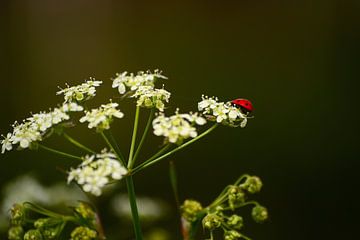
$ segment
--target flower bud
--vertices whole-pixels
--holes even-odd
[[[229,230],[231,231],[226,231],[224,235],[224,239],[227,240],[236,240],[240,238],[241,236],[242,235],[238,232],[234,230]]]
[[[211,214],[211,213],[205,216],[202,221],[203,227],[209,229],[211,231],[215,229],[216,228],[220,227],[222,223],[222,218],[219,216],[215,214]]]
[[[88,204],[84,202],[79,202],[78,206],[75,209],[75,210],[83,219],[90,220],[94,220],[95,218],[95,213],[92,207]]]
[[[185,200],[181,208],[182,217],[186,219],[187,221],[192,222],[196,220],[197,218],[197,214],[203,209],[200,203],[194,200]]]
[[[10,211],[11,213],[11,223],[15,225],[21,225],[25,223],[26,214],[26,210],[24,206],[21,204],[14,204]]]
[[[96,239],[97,235],[97,232],[91,229],[86,227],[81,226],[76,228],[71,232],[71,240],[87,240]]]
[[[266,208],[260,205],[256,205],[252,210],[252,216],[255,222],[261,223],[265,221],[268,217],[268,212]]]
[[[228,196],[229,204],[231,209],[234,210],[235,206],[237,203],[241,203],[245,201],[245,194],[241,188],[237,186],[230,186],[230,188],[228,190]]]
[[[11,240],[21,240],[23,239],[24,231],[22,227],[20,226],[15,226],[11,227],[8,231],[8,239]]]
[[[43,237],[40,231],[36,229],[32,229],[32,230],[27,231],[24,236],[24,240],[43,240]]]
[[[263,184],[260,178],[256,176],[249,176],[244,183],[240,185],[241,188],[252,194],[259,192],[260,192],[261,189]]]
[[[240,216],[233,214],[235,215],[230,216],[227,221],[227,224],[231,227],[235,229],[241,229],[243,226],[243,218]]]

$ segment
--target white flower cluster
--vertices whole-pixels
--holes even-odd
[[[76,101],[79,102],[90,99],[91,98],[95,96],[96,92],[96,87],[100,86],[102,83],[102,81],[98,81],[93,78],[90,78],[90,80],[87,80],[83,83],[79,85],[75,86],[67,86],[66,88],[62,89],[56,93],[57,95],[64,94],[65,103],[66,102],[72,102]]]
[[[127,174],[127,169],[121,165],[119,161],[116,159],[116,155],[104,149],[100,154],[93,155],[84,157],[84,161],[76,169],[72,169],[69,173],[67,181],[69,183],[74,180],[80,185],[82,185],[83,190],[97,196],[101,195],[103,187],[111,180],[120,180],[123,176]]]
[[[25,120],[21,123],[14,122],[13,127],[13,132],[8,134],[1,142],[2,146],[2,152],[3,154],[7,149],[8,151],[12,150],[13,146],[19,144],[20,147],[24,149],[29,147],[32,142],[41,141],[43,136],[47,131],[55,125],[70,119],[68,112],[82,111],[83,107],[80,106],[75,103],[65,103],[62,107],[56,108],[49,112],[42,112],[34,114],[30,117]]]
[[[112,88],[118,88],[118,90],[120,94],[124,94],[126,92],[126,88],[128,88],[132,91],[136,90],[137,89],[141,86],[154,86],[154,81],[159,78],[166,79],[167,79],[165,76],[161,75],[161,71],[157,70],[155,70],[153,74],[149,71],[144,72],[142,71],[138,72],[136,75],[132,73],[128,75],[127,71],[120,74],[117,74],[117,76],[113,81]]]
[[[203,112],[203,113],[209,120],[224,124],[225,125],[245,127],[247,122],[247,116],[241,112],[238,108],[234,107],[230,102],[218,102],[218,98],[214,97],[208,97],[203,95],[202,100],[198,104],[198,109]]]
[[[164,111],[165,106],[164,102],[169,102],[169,100],[171,93],[162,88],[163,89],[156,89],[155,90],[153,86],[139,86],[135,93],[132,97],[137,98],[138,98],[137,102],[137,106],[145,107],[147,108],[151,108],[155,107],[156,108],[160,111]]]
[[[91,111],[85,111],[85,116],[83,116],[80,120],[82,123],[86,121],[89,123],[88,126],[89,129],[96,127],[98,131],[99,130],[109,129],[110,128],[110,124],[114,118],[112,117],[121,118],[125,115],[119,110],[115,108],[119,106],[117,105],[119,104],[110,102],[111,103],[101,105],[100,107],[96,109],[92,109]]]
[[[197,136],[197,132],[195,126],[196,125],[204,125],[207,121],[202,117],[197,114],[199,113],[179,114],[177,110],[174,116],[166,117],[162,113],[154,119],[152,125],[153,123],[154,134],[157,136],[164,136],[167,142],[180,144],[184,140],[190,137],[193,138]]]

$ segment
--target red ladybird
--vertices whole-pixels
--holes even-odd
[[[251,112],[253,111],[253,107],[252,103],[248,100],[247,99],[243,99],[239,98],[240,99],[235,99],[230,102],[235,106],[239,108],[244,112],[246,113]]]

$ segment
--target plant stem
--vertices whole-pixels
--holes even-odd
[[[137,148],[133,157],[133,161],[135,162],[140,151],[145,140],[149,129],[155,112],[155,108],[152,108],[150,113],[149,116],[147,123],[142,136],[139,144]]]
[[[134,187],[132,176],[128,176],[126,179],[126,183],[128,191],[129,200],[131,209],[133,224],[135,232],[135,236],[136,240],[142,240],[142,234],[141,230],[140,221],[138,213],[137,205],[136,201],[136,197]]]
[[[136,110],[134,124],[133,132],[132,137],[130,150],[128,164],[127,166],[129,170],[130,169],[133,167],[135,158],[133,158],[134,151],[135,147],[136,138],[138,125],[140,112],[140,107],[138,106],[137,105]]]
[[[47,147],[41,144],[38,144],[39,148],[43,149],[50,152],[63,156],[74,159],[82,161],[84,160],[80,157],[66,153],[49,147]]]
[[[120,152],[116,151],[113,145],[107,137],[103,131],[100,132],[100,133],[103,138],[112,151],[114,152],[119,160],[122,164],[124,167],[125,165],[125,163]]]
[[[112,133],[110,129],[107,131],[109,139],[112,143],[114,147],[115,150],[122,160],[125,161],[125,157],[123,155],[117,142]]]
[[[69,134],[63,133],[63,136],[70,142],[76,146],[88,152],[93,154],[96,153],[96,152],[85,146],[73,138],[68,135]]]
[[[219,125],[217,124],[216,124],[195,138],[181,145],[169,152],[155,159],[153,159],[151,158],[134,168],[131,172],[133,174],[148,167],[165,158],[178,151],[195,142],[211,132],[212,131]]]

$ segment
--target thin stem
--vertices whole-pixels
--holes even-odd
[[[247,174],[243,174],[245,175],[240,176],[234,184],[234,185],[238,185],[244,178],[248,178],[250,176]]]
[[[127,164],[128,169],[131,169],[134,164],[135,157],[134,159],[133,157],[135,146],[136,138],[138,125],[140,112],[140,107],[138,106],[137,105],[136,110],[134,124],[133,132],[132,137],[130,151],[129,155],[128,166]]]
[[[140,221],[138,213],[137,205],[136,201],[136,197],[134,187],[132,176],[130,176],[126,178],[126,183],[128,191],[129,200],[132,214],[134,230],[135,230],[135,239],[138,240],[142,240],[142,234],[141,230]]]
[[[80,157],[66,153],[49,147],[45,146],[41,144],[38,144],[39,148],[43,149],[50,152],[63,156],[74,159],[82,161],[84,160]]]
[[[123,155],[117,142],[112,133],[110,129],[108,131],[107,129],[108,136],[110,140],[113,144],[114,147],[117,152],[117,153],[123,161],[125,161],[125,157]]]
[[[142,136],[139,144],[137,148],[133,157],[133,161],[135,162],[142,146],[145,140],[149,129],[155,112],[155,108],[152,108],[150,113],[149,116],[147,123]]]
[[[219,125],[217,123],[195,138],[181,145],[169,152],[157,158],[152,160],[151,158],[139,165],[135,168],[133,169],[132,174],[134,174],[139,171],[150,166],[163,159],[178,151],[195,142],[211,132],[212,131]]]
[[[124,167],[125,165],[124,161],[123,159],[119,153],[120,152],[116,151],[113,145],[107,137],[103,131],[100,131],[100,133],[103,138],[112,151],[114,152],[119,160],[122,164]]]
[[[243,203],[236,205],[234,205],[234,208],[238,208],[243,207],[249,205],[259,205],[259,203],[255,201],[250,201],[248,202]],[[232,210],[232,208],[228,207],[222,209],[225,211],[228,210]]]
[[[96,152],[85,146],[73,138],[68,135],[69,134],[63,133],[63,135],[69,142],[82,149],[90,153],[95,154]]]

